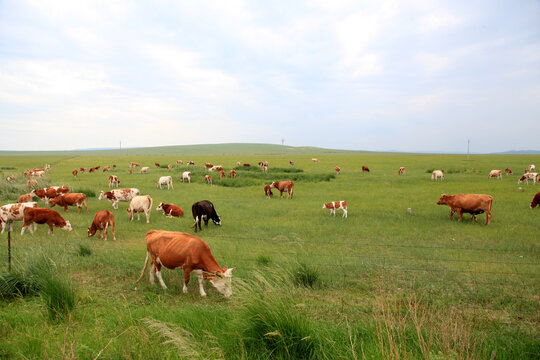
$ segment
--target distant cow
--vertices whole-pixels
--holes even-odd
[[[340,174],[340,170],[341,170],[339,166],[335,166],[335,171],[337,176],[338,175]]]
[[[146,216],[146,222],[149,223],[152,204],[152,199],[150,195],[145,195],[143,196],[135,196],[131,201],[129,206],[127,210],[129,218],[132,221],[135,213],[137,213],[138,221],[140,221],[140,213],[144,212]]]
[[[22,236],[27,227],[30,227],[30,232],[33,234],[37,227],[37,224],[47,224],[49,227],[49,234],[53,236],[53,225],[67,231],[72,231],[72,228],[70,222],[63,219],[61,215],[56,211],[52,209],[40,208],[34,208],[28,207],[24,209],[24,214],[23,218],[24,222],[21,231]]]
[[[451,209],[450,219],[455,211],[458,213],[458,221],[462,221],[462,216],[463,212],[468,212],[472,214],[478,214],[486,211],[486,225],[490,223],[492,215],[491,210],[493,201],[493,197],[489,195],[479,194],[461,194],[449,195],[443,194],[437,202],[438,205],[448,205]]]
[[[528,172],[530,173],[526,173],[518,180],[518,184],[520,184],[524,182],[528,185],[528,181],[531,180],[532,180],[534,185],[535,184],[539,181],[538,173],[534,173]]]
[[[78,176],[78,170],[74,169],[72,172],[73,176],[76,177]]]
[[[117,176],[113,175],[110,175],[108,179],[109,181],[109,188],[112,187],[118,187],[120,183]]]
[[[236,178],[236,174],[237,176],[236,170],[232,169],[233,170],[230,170],[229,174],[231,178]]]
[[[398,175],[405,175],[406,171],[406,168],[404,167],[400,167],[398,171]]]
[[[444,180],[444,175],[442,171],[440,170],[434,170],[432,173],[432,178],[431,176],[432,181],[436,181],[438,179]]]
[[[271,185],[268,185],[268,184],[264,186],[265,196],[268,200],[269,199],[273,196],[273,192],[271,190]]]
[[[158,230],[151,230],[146,233],[147,250],[147,254],[144,266],[137,282],[141,279],[148,265],[149,259],[151,259],[150,272],[150,283],[154,284],[154,271],[163,289],[168,289],[161,276],[161,266],[171,269],[182,268],[184,272],[184,279],[183,292],[187,293],[188,289],[187,286],[190,280],[190,275],[192,271],[197,275],[198,279],[200,296],[207,297],[203,287],[203,279],[207,280],[224,296],[229,298],[232,294],[231,281],[233,268],[227,270],[227,267],[221,268],[211,253],[209,246],[201,239],[193,235],[187,233]]]
[[[540,192],[536,193],[530,205],[530,208],[534,208],[538,205],[540,204]]]
[[[93,167],[92,166],[89,170],[89,173],[94,173],[95,172],[95,168]]]
[[[205,175],[204,180],[206,183],[212,185],[212,179],[211,175]]]
[[[194,228],[197,233],[197,225],[200,231],[202,230],[201,226],[201,222],[203,219],[206,227],[210,219],[212,220],[215,225],[221,225],[220,217],[217,213],[213,204],[213,203],[207,200],[203,200],[195,203],[192,206],[192,213],[194,220]]]
[[[530,164],[532,165],[529,165],[528,169],[530,169],[528,170],[532,172],[537,170],[536,169],[536,168],[534,164]]]
[[[139,163],[133,162],[129,162],[129,166],[130,168],[139,167],[140,165]]]
[[[118,204],[120,201],[125,202],[130,201],[134,197],[140,195],[139,189],[133,188],[128,188],[126,189],[114,189],[108,192],[100,191],[100,196],[99,194],[98,200],[108,199],[111,202],[114,209],[118,209]]]
[[[290,166],[294,166],[294,162],[293,161],[289,161]]]
[[[317,158],[312,158],[312,160],[311,158],[312,162],[317,162],[317,163],[321,161]]]
[[[174,189],[173,185],[172,176],[163,176],[161,177],[160,177],[157,183],[157,188],[158,186],[161,190],[162,189],[162,185],[167,185],[167,189],[169,190],[170,188]]]
[[[22,221],[24,216],[24,212],[26,208],[30,207],[37,208],[37,202],[33,202],[29,202],[13,204],[7,204],[0,207],[0,213],[1,233],[3,233],[6,225],[8,221]],[[11,225],[9,231],[11,231]]]
[[[22,194],[24,195],[20,195],[17,202],[20,203],[24,203],[33,201],[32,200],[32,195],[30,194]]]
[[[97,212],[91,225],[88,229],[88,237],[93,236],[98,229],[100,233],[98,238],[103,239],[103,232],[105,232],[104,240],[107,241],[108,237],[108,228],[111,227],[113,237],[113,241],[116,241],[115,234],[115,222],[113,213],[107,210],[104,210]]]
[[[29,179],[27,182],[27,190],[29,191],[38,187],[38,181],[34,179]]]
[[[159,168],[160,167],[160,163],[156,162],[155,165],[155,166]]]
[[[42,200],[47,204],[49,203],[49,199],[53,198],[59,195],[59,194],[56,189],[52,188],[53,187],[49,187],[47,188],[39,189],[35,189],[30,192],[31,195],[37,197]]]
[[[362,172],[370,172],[369,168],[366,166],[362,166]]]
[[[79,167],[81,168],[79,169],[81,173],[86,173],[87,169],[88,168],[83,167]]]
[[[156,209],[156,211],[162,211],[165,216],[169,217],[182,217],[184,216],[184,212],[178,205],[160,203]]]
[[[330,215],[336,215],[336,210],[340,209],[343,210],[343,217],[347,218],[347,202],[345,201],[333,201],[335,202],[324,203],[322,208],[325,209],[330,209]]]
[[[95,170],[99,170],[100,168],[100,166],[96,166],[95,169]]]
[[[502,171],[500,170],[491,170],[488,176],[488,179],[494,177],[498,179],[502,179]]]
[[[7,182],[11,182],[15,181],[15,176],[8,176],[7,178],[6,176],[6,180]]]
[[[286,191],[287,193],[287,198],[288,198],[292,199],[293,197],[294,183],[291,181],[281,181],[277,182],[273,182],[270,186],[272,188],[276,188],[279,192],[280,190],[280,198],[283,198],[283,192]]]
[[[143,173],[149,173],[149,167],[142,167],[140,171],[141,175]]]
[[[183,164],[183,161],[181,160],[176,160],[176,163],[180,165],[181,164]]]
[[[205,165],[206,168],[211,168],[214,166],[210,163],[206,162]]]
[[[222,179],[226,177],[226,172],[225,174],[224,170],[220,170],[219,175],[221,180]]]
[[[109,172],[110,170],[110,166],[106,166],[103,168],[103,172]]]
[[[513,173],[511,169],[510,168],[506,168],[505,171],[506,175],[512,175]]]
[[[184,182],[185,179],[189,184],[190,182],[191,176],[191,172],[186,171],[182,173],[181,181]]]
[[[250,163],[244,163],[243,166],[246,167],[250,167],[251,166]]]
[[[49,206],[53,208],[56,204],[57,206],[64,207],[64,211],[68,211],[68,206],[78,206],[78,213],[80,213],[83,205],[88,213],[88,208],[86,202],[86,195],[83,193],[66,193],[68,194],[63,194],[49,200]]]
[[[189,161],[188,160],[187,165],[195,165],[195,162],[193,161]]]
[[[33,176],[41,177],[45,175],[45,171],[43,170],[35,170],[31,172],[30,175]]]
[[[172,168],[172,164],[168,164],[167,166],[167,170],[169,170],[169,172]]]
[[[262,167],[262,171],[266,174],[268,173],[268,167],[267,165],[263,165]]]

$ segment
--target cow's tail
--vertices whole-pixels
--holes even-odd
[[[149,210],[150,212],[152,207],[153,201],[153,200],[150,195],[146,195],[147,199],[148,197],[149,203]]]
[[[150,256],[150,252],[148,251],[147,250],[147,255],[146,257],[144,266],[141,272],[140,276],[136,281],[135,283],[138,283],[141,279],[143,277],[144,273],[146,270]]]

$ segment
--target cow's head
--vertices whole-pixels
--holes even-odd
[[[440,198],[437,202],[438,205],[446,205],[448,200],[450,196],[445,194],[442,194]]]
[[[277,184],[277,182],[273,182],[270,184],[270,188],[276,188]]]
[[[104,191],[100,191],[100,196],[99,194],[98,200],[101,200],[105,198],[106,197]]]
[[[209,280],[219,293],[220,293],[225,297],[230,297],[232,294],[232,285],[231,287],[232,279],[232,271],[234,268],[227,269],[227,267],[224,267],[225,272],[216,272],[214,275],[216,276],[209,276]]]
[[[60,228],[67,231],[72,231],[72,229],[71,225],[69,221],[68,222],[67,220],[65,225]]]
[[[163,207],[164,203],[161,202],[156,209],[156,211],[163,211]]]
[[[88,228],[88,237],[92,237],[96,232],[97,228],[94,227],[92,226]]]
[[[217,218],[217,220],[213,218],[212,220],[215,225],[221,226],[221,218],[220,216],[216,214]]]
[[[126,209],[126,210],[128,214],[130,220],[133,220],[133,213],[131,209],[129,208]]]

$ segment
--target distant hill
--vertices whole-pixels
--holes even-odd
[[[496,154],[515,155],[536,155],[540,154],[540,150],[511,150],[509,151],[497,153],[493,153]]]

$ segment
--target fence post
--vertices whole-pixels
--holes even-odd
[[[11,272],[11,227],[12,221],[10,220],[8,220],[6,226],[7,224],[8,230],[8,271]]]

